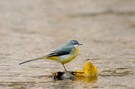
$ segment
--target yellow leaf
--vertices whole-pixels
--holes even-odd
[[[83,70],[86,77],[90,77],[97,76],[98,72],[97,74],[97,68],[89,61],[91,60],[87,60],[83,67]]]
[[[89,61],[91,60],[87,60],[84,65],[82,70],[78,70],[74,72],[75,77],[76,76],[85,77],[93,77],[98,75],[97,70],[97,68]]]

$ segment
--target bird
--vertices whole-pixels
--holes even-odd
[[[71,40],[59,46],[57,49],[46,55],[38,58],[32,59],[19,63],[19,65],[23,65],[22,64],[37,60],[44,59],[48,59],[56,61],[62,64],[65,71],[67,72],[67,70],[64,64],[68,63],[69,62],[75,58],[76,58],[78,54],[78,49],[79,51],[78,47],[79,45],[83,45],[81,44],[76,40]]]

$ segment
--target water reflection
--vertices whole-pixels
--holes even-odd
[[[97,81],[98,77],[96,76],[94,77],[76,77],[76,80],[79,81],[86,83],[91,83],[92,81],[92,83]]]

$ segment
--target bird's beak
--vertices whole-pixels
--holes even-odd
[[[80,44],[78,45],[82,45],[84,44]]]

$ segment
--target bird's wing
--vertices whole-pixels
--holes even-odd
[[[71,50],[72,52],[73,47],[69,46],[70,47],[61,48],[63,49],[58,49],[47,55],[49,57],[56,56],[60,56],[70,54]]]

